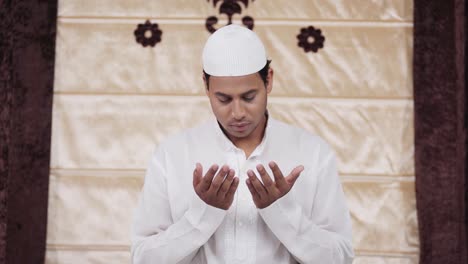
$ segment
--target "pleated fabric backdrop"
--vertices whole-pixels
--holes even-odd
[[[149,155],[159,141],[172,133],[194,125],[210,116],[211,111],[204,93],[201,75],[201,51],[209,33],[205,27],[205,20],[212,15],[220,17],[219,25],[226,24],[226,16],[218,14],[222,1],[213,7],[213,1],[197,0],[142,1],[108,0],[59,1],[57,29],[49,198],[46,263],[129,263],[130,229],[133,210],[137,201]],[[354,263],[417,263],[419,242],[414,187],[414,143],[412,70],[413,38],[413,2],[405,0],[373,1],[296,0],[292,2],[284,0],[258,1],[248,1],[248,7],[240,3],[242,15],[234,14],[234,24],[246,15],[254,19],[254,30],[264,41],[276,74],[269,109],[272,116],[320,135],[333,146],[339,159],[339,169],[353,221],[354,245],[357,256]],[[153,47],[144,47],[135,41],[134,30],[148,19],[162,31],[161,40]],[[309,26],[319,29],[325,40],[318,52],[305,52],[298,44],[297,34]]]

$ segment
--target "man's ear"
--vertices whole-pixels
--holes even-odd
[[[272,68],[269,68],[267,78],[267,85],[266,90],[267,88],[267,94],[268,94],[272,91],[273,81],[274,72]]]

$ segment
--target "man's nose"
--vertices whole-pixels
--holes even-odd
[[[232,115],[234,119],[239,120],[243,119],[245,116],[245,111],[244,107],[240,101],[241,100],[235,100],[233,103],[232,111]]]

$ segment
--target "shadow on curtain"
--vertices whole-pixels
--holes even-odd
[[[50,149],[52,102],[54,71],[56,19],[57,15],[57,0],[53,1],[0,1],[0,193],[0,263],[43,263],[45,252],[48,194]]]
[[[465,36],[464,30],[466,25],[465,16],[466,4],[464,0],[439,1],[435,0],[416,0],[414,10],[414,90],[415,112],[415,158],[417,206],[420,240],[420,264],[452,264],[467,263],[467,200],[466,127]]]

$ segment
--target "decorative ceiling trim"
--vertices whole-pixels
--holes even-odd
[[[323,35],[321,30],[312,26],[301,28],[299,33],[296,37],[298,41],[297,45],[304,50],[305,53],[312,52],[316,53],[324,47],[325,38]],[[136,29],[134,31],[135,41],[145,47],[155,47],[157,43],[161,42],[162,38],[162,30],[160,30],[157,23],[153,23],[149,20],[146,20],[144,24],[138,24]],[[214,8],[219,8],[219,13],[227,16],[228,20],[227,25],[232,24],[233,16],[237,14],[241,15],[243,10],[241,3],[247,9],[250,1],[251,0],[207,0],[207,2],[212,1]],[[217,16],[210,16],[206,19],[205,26],[208,32],[213,33],[218,29],[215,26],[219,20]],[[254,19],[250,16],[244,16],[241,20],[243,25],[251,30],[253,30],[255,23]]]
[[[227,15],[228,21],[227,25],[232,24],[232,17],[236,14],[242,15],[242,9],[241,2],[247,9],[250,0],[213,0],[213,7],[216,8],[218,3],[223,2],[219,6],[219,13]],[[213,33],[218,29],[214,26],[219,22],[218,17],[214,16],[211,16],[206,19],[205,26],[209,33]],[[242,24],[251,30],[253,30],[254,26],[254,19],[249,16],[244,16],[242,19]],[[212,0],[206,0],[209,2]]]

